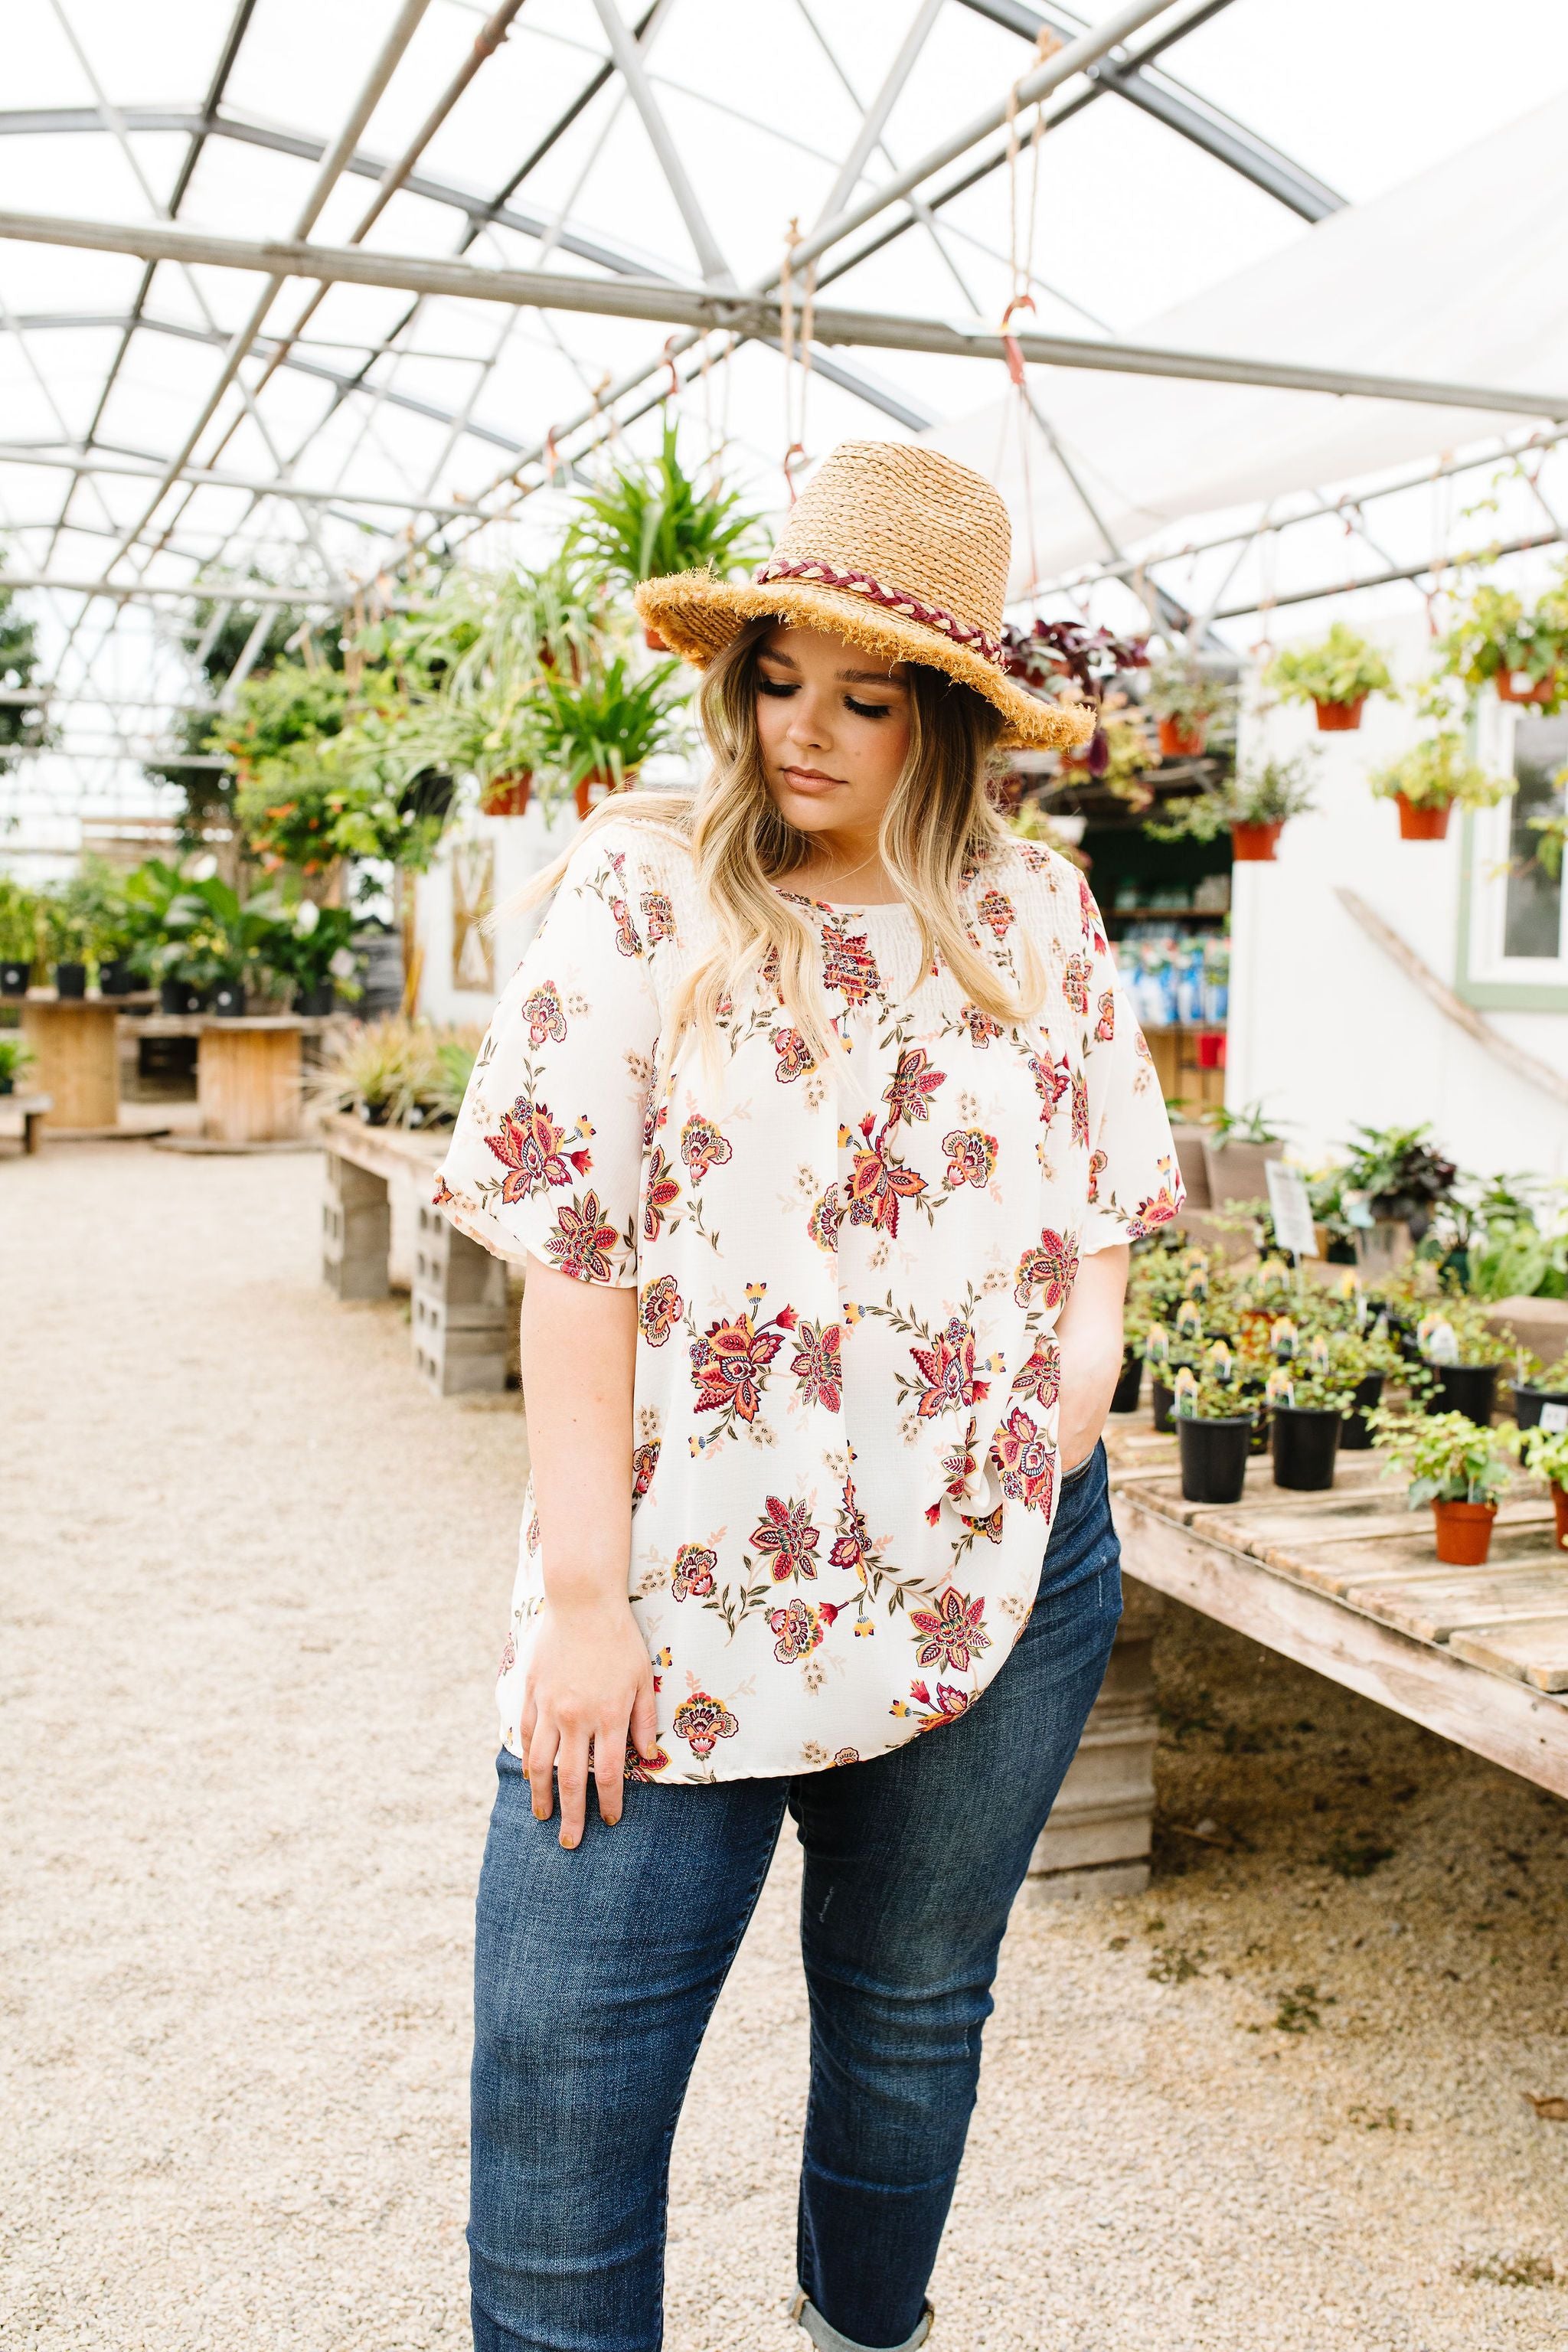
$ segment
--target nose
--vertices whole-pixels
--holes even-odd
[[[801,690],[792,700],[788,733],[789,740],[802,751],[819,751],[827,747],[831,735],[825,698],[814,686],[803,683]]]

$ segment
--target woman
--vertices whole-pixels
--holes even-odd
[[[931,2326],[925,2297],[974,2101],[981,2032],[1008,1910],[1101,1679],[1121,1604],[1100,1433],[1119,1369],[1128,1244],[1180,1205],[1163,1103],[1081,877],[999,824],[985,792],[994,750],[1081,741],[1087,722],[1025,693],[1001,667],[1006,512],[979,477],[927,449],[851,443],[825,461],[753,583],[729,586],[695,573],[644,585],[638,609],[705,676],[700,705],[714,769],[695,797],[638,793],[601,811],[552,877],[557,895],[482,1047],[437,1196],[459,1229],[528,1267],[521,1342],[533,1473],[500,1697],[504,1748],[479,1900],[471,2258],[478,2352],[654,2352],[659,2343],[668,2156],[691,2063],[789,1811],[805,1852],[802,1938],[812,2013],[811,2087],[799,2199],[796,2316],[832,2352],[921,2345]]]

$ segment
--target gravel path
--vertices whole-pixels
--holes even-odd
[[[0,2339],[9,2351],[432,2352],[466,2344],[462,2239],[469,1904],[491,1782],[489,1685],[509,1579],[523,1441],[516,1411],[437,1405],[412,1381],[402,1309],[337,1307],[317,1283],[315,1158],[190,1159],[127,1145],[60,1148],[0,1167],[0,1553],[1,2028]],[[1162,1634],[1163,1837],[1154,1890],[1137,1901],[1021,1910],[1008,1944],[972,2147],[935,2287],[938,2352],[1540,2352],[1568,2340],[1568,2125],[1538,2119],[1525,2095],[1568,2096],[1567,1808],[1180,1612]],[[669,2352],[788,2352],[793,2160],[802,2110],[804,2005],[791,1935],[795,1862],[783,1853],[702,2057],[676,2150]]]

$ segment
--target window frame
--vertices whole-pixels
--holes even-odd
[[[1462,1001],[1480,1010],[1568,1011],[1568,867],[1563,874],[1558,952],[1555,958],[1510,957],[1502,950],[1506,912],[1506,867],[1511,853],[1512,801],[1504,801],[1494,808],[1463,812],[1456,991]],[[1475,757],[1489,771],[1514,773],[1520,709],[1489,693],[1477,712],[1474,730]]]

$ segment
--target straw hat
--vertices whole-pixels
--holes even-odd
[[[1009,676],[1003,666],[1002,625],[1012,537],[1005,505],[984,477],[924,446],[867,441],[843,443],[823,461],[791,511],[774,551],[749,581],[722,581],[701,570],[642,582],[635,593],[637,611],[672,649],[700,668],[752,619],[764,615],[831,632],[880,657],[933,665],[990,700],[1007,719],[1005,746],[1065,748],[1086,741],[1094,730],[1091,711],[1042,702]]]

